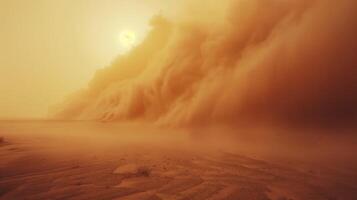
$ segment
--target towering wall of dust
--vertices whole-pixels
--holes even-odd
[[[349,0],[224,0],[222,1],[190,1],[178,16],[166,18],[162,16],[154,17],[151,22],[152,30],[143,43],[126,55],[118,57],[111,65],[97,72],[89,86],[71,97],[56,108],[55,117],[66,119],[132,120],[141,120],[159,123],[181,125],[198,125],[210,123],[220,123],[232,125],[251,122],[275,122],[287,124],[298,124],[302,123],[323,124],[346,122],[353,122],[357,117],[357,1]]]

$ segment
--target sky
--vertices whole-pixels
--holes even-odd
[[[230,126],[272,124],[302,127],[309,126],[341,126],[354,125],[357,119],[357,39],[357,2],[349,0],[330,1],[320,0],[146,0],[0,0],[0,118],[39,118],[48,116],[52,118],[70,120],[141,121],[178,126],[205,126],[209,124],[222,124]],[[128,49],[134,40],[137,44]]]
[[[59,102],[66,96],[80,88],[85,87],[97,69],[102,68],[110,64],[117,55],[125,53],[128,49],[120,44],[120,33],[128,30],[135,33],[138,41],[142,39],[149,29],[148,22],[153,15],[157,14],[168,5],[170,1],[147,0],[25,0],[0,0],[0,118],[41,118],[46,117],[50,106]]]

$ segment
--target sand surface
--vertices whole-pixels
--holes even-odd
[[[20,200],[31,199],[35,200],[62,199],[85,200],[89,199],[102,200],[110,199],[155,200],[165,199],[170,200],[180,199],[195,200],[207,199],[212,200],[315,200],[357,200],[357,171],[347,168],[338,168],[330,165],[310,165],[303,162],[267,160],[254,155],[243,155],[213,148],[203,148],[200,143],[190,141],[190,136],[180,131],[166,133],[167,130],[154,129],[147,126],[133,128],[128,125],[118,125],[83,122],[0,122],[0,136],[4,139],[0,145],[0,200]]]

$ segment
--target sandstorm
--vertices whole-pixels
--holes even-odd
[[[356,170],[357,70],[357,2],[349,0],[332,1],[328,0],[186,0],[170,4],[149,20],[150,29],[142,41],[134,45],[127,37],[125,43],[130,42],[130,49],[119,55],[108,65],[98,70],[88,84],[52,106],[47,120],[31,121],[4,121],[0,123],[0,133],[5,136],[0,143],[1,153],[5,158],[0,164],[0,197],[7,199],[22,198],[23,190],[32,199],[225,199],[300,200],[339,199],[356,199]],[[34,184],[39,190],[38,194],[30,192]],[[40,164],[33,167],[28,166],[33,160]],[[20,183],[23,179],[29,182]]]

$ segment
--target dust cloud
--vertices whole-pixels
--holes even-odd
[[[185,126],[204,126],[211,124],[233,127],[246,125],[271,124],[297,127],[304,126],[320,127],[353,125],[357,119],[357,39],[357,2],[349,0],[332,1],[328,0],[224,0],[222,1],[192,1],[184,3],[170,16],[157,15],[150,21],[152,29],[144,41],[130,52],[117,58],[111,65],[99,70],[86,88],[73,95],[53,109],[54,117],[58,119],[77,119],[111,121],[143,121],[162,125]]]

